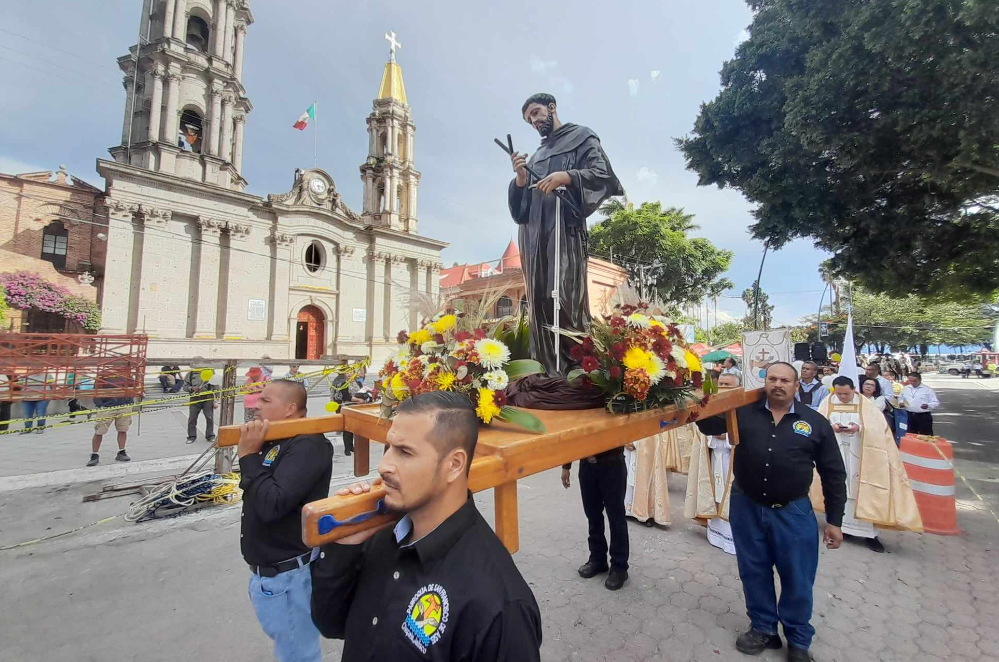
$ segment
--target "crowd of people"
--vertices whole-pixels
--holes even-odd
[[[344,658],[416,659],[432,651],[443,651],[431,659],[539,659],[541,624],[537,602],[502,545],[478,513],[468,491],[468,473],[479,426],[466,398],[441,391],[410,398],[399,407],[377,472],[386,492],[382,507],[403,517],[396,523],[365,531],[313,550],[303,545],[300,531],[302,506],[327,495],[332,447],[322,435],[300,435],[290,439],[265,441],[268,422],[305,416],[306,389],[292,378],[264,382],[254,414],[242,427],[239,449],[244,494],[243,555],[251,569],[250,596],[264,632],[273,640],[278,660],[318,660],[320,636],[344,639]],[[630,554],[628,517],[655,527],[671,525],[667,475],[687,473],[683,515],[705,524],[706,543],[736,557],[751,628],[737,639],[736,648],[750,656],[787,645],[790,662],[806,661],[815,630],[810,621],[820,539],[831,550],[853,537],[878,553],[885,551],[873,522],[903,530],[922,530],[918,510],[907,482],[886,412],[891,405],[916,415],[915,425],[939,403],[915,372],[898,395],[877,364],[870,364],[857,381],[839,374],[831,379],[831,390],[821,384],[818,365],[775,362],[766,369],[764,399],[736,410],[739,446],[730,443],[725,417],[711,417],[579,461],[578,477],[584,515],[588,521],[587,558],[577,571],[583,580],[604,575],[607,590],[618,591],[627,584]],[[718,376],[719,388],[741,388],[741,373],[734,361]],[[363,401],[363,378],[339,390],[344,403]],[[892,478],[879,492],[859,489],[884,467]],[[859,460],[874,448],[885,467],[864,466]],[[572,486],[571,465],[564,465],[560,479],[565,488]],[[339,492],[356,495],[372,489],[366,482]],[[825,523],[820,536],[815,511],[825,511]],[[780,600],[772,577],[775,568],[780,578]],[[276,610],[272,595],[286,595]],[[465,588],[475,585],[474,600]]]

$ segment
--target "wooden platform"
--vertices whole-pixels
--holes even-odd
[[[495,489],[495,526],[497,534],[511,552],[519,550],[518,510],[516,480],[651,436],[657,433],[686,424],[692,411],[697,411],[700,418],[728,413],[730,433],[734,434],[734,410],[762,397],[762,390],[747,392],[738,387],[713,395],[707,405],[683,411],[670,408],[624,415],[612,415],[603,410],[533,411],[546,426],[547,432],[540,434],[529,433],[503,422],[482,427],[470,473],[470,488],[473,492]],[[271,425],[267,439],[280,439],[307,432],[351,431],[355,434],[354,475],[362,476],[368,474],[370,440],[384,443],[392,421],[380,419],[378,406],[345,407],[343,414],[282,422]],[[391,514],[377,515],[355,525],[333,526],[358,515],[375,511],[385,491],[379,488],[364,495],[328,498],[308,504],[302,511],[303,539],[309,546],[318,546],[392,519]],[[238,425],[220,430],[219,444],[224,446],[238,444]]]

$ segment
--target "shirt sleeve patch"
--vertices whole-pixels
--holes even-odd
[[[802,420],[796,421],[793,426],[793,431],[797,434],[804,436],[808,436],[812,433],[812,428],[808,422]]]
[[[263,466],[271,466],[271,465],[277,457],[280,449],[280,443],[271,448],[267,453],[264,458],[263,462]]]

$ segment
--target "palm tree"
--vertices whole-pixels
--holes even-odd
[[[627,209],[627,198],[611,197],[606,200],[598,207],[597,212],[604,216],[609,218],[615,213]]]

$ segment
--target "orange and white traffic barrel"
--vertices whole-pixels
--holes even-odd
[[[905,469],[919,509],[925,532],[940,535],[960,535],[956,520],[955,479],[952,445],[943,438],[925,435],[915,435],[910,433],[901,438],[900,451]]]

